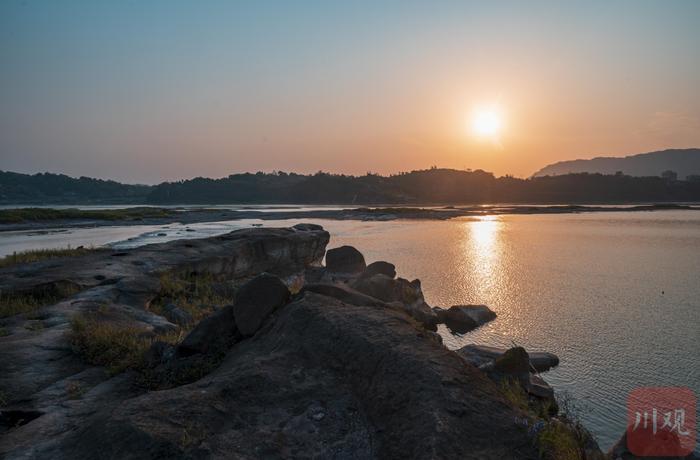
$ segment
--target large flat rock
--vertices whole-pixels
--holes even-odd
[[[44,440],[25,446],[36,456],[55,458],[362,458],[519,459],[538,458],[525,431],[516,425],[516,414],[500,395],[494,384],[456,355],[428,338],[417,324],[402,313],[383,308],[350,305],[309,291],[300,299],[282,308],[269,328],[234,346],[218,370],[197,382],[169,390],[150,393],[127,400],[114,409],[95,414],[83,426],[60,441]],[[32,424],[19,428],[30,438]]]

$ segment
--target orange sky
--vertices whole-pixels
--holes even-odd
[[[402,2],[262,4],[196,5],[186,2],[69,5],[52,2],[8,2],[0,3],[0,62],[4,63],[0,81],[0,169],[27,172],[49,171],[147,183],[200,176],[219,177],[235,172],[284,170],[306,173],[321,170],[354,174],[396,172],[433,166],[480,169],[523,177],[554,161],[700,146],[700,28],[700,2],[500,2],[496,5],[463,2],[413,3]],[[470,119],[475,108],[499,104],[504,125],[497,141],[473,136]]]

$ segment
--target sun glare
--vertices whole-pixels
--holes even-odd
[[[471,123],[471,127],[474,134],[479,137],[484,138],[496,139],[502,131],[503,123],[502,115],[498,109],[494,108],[488,108],[484,109],[475,110]]]

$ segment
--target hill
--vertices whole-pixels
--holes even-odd
[[[118,204],[137,203],[142,202],[150,189],[150,186],[122,184],[116,181],[96,179],[87,177],[73,178],[63,174],[41,173],[31,175],[12,172],[0,171],[0,204],[107,204],[111,203]]]
[[[692,175],[700,175],[700,149],[673,149],[639,154],[623,157],[599,157],[586,160],[582,159],[558,162],[547,166],[534,173],[534,177],[560,175],[572,173],[589,173],[614,174],[619,171],[626,175],[635,176],[658,176],[666,170],[674,171],[680,179]]]
[[[350,176],[321,172],[311,175],[278,172],[274,173],[236,174],[220,179],[197,178],[189,180],[163,183],[153,186],[127,185],[116,182],[85,178],[74,179],[66,176],[50,174],[27,175],[12,173],[0,173],[0,205],[33,204],[146,204],[159,205],[196,204],[201,205],[246,203],[259,204],[447,204],[531,203],[535,204],[667,202],[700,202],[700,177],[683,180],[658,177],[637,177],[621,174],[606,175],[582,173],[521,179],[508,176],[496,177],[491,173],[480,170],[472,171],[433,168],[385,176],[370,174],[362,176]]]

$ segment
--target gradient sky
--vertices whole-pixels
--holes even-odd
[[[241,2],[113,1],[4,1],[0,2],[0,169],[24,172],[50,171],[147,183],[198,176],[221,177],[235,172],[280,170],[302,172],[387,173],[430,167],[481,168],[502,175],[528,176],[546,164],[559,160],[700,146],[700,1],[464,2],[318,2],[264,1]],[[498,103],[506,120],[499,142],[474,137],[467,126],[474,108]]]

